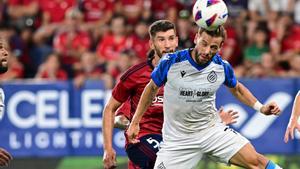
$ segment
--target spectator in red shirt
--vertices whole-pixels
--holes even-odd
[[[13,25],[17,26],[20,30],[21,29],[27,26],[38,26],[38,20],[36,19],[38,15],[39,9],[39,4],[38,0],[8,0],[8,10],[9,22]]]
[[[142,61],[143,61],[146,59],[146,55],[149,50],[149,41],[148,28],[148,24],[146,21],[142,20],[140,20],[137,24],[134,29],[134,33],[129,37],[128,44],[129,44],[128,48],[133,49],[137,55],[138,58]]]
[[[113,82],[113,80],[111,76],[106,73],[105,74],[105,69],[104,65],[102,65],[98,64],[97,59],[96,53],[86,52],[82,55],[80,63],[75,71],[76,73],[76,77],[75,75],[74,82],[75,86],[79,88],[83,85],[86,80],[95,80],[100,79],[104,81],[106,87],[108,88],[112,88]]]
[[[137,58],[136,54],[133,50],[129,49],[128,49],[121,51],[119,58],[116,63],[115,68],[116,69],[111,72],[108,72],[116,79],[118,79],[115,81],[118,81],[120,77],[127,69],[133,65],[138,64],[138,63],[146,61],[146,59],[142,60],[142,61]]]
[[[113,12],[114,7],[113,2],[115,0],[83,0],[79,2],[79,7],[80,9],[83,13],[85,22],[98,22],[99,25],[102,25],[107,23],[111,19]]]
[[[157,0],[150,0],[150,10],[152,11],[152,15],[153,15],[155,20],[162,19],[167,19],[172,21],[175,22],[177,18],[177,4],[176,0],[163,0],[165,1]]]
[[[36,79],[41,80],[39,79],[56,80],[67,80],[67,74],[64,70],[60,68],[60,62],[59,57],[57,54],[53,53],[49,55],[44,62],[44,63],[39,66],[39,69],[35,77]]]
[[[88,33],[80,29],[80,25],[82,24],[82,20],[83,18],[82,13],[78,10],[74,8],[72,8],[67,11],[65,20],[64,25],[58,32],[55,36],[54,39],[54,49],[62,58],[62,64],[65,66],[72,66],[72,64],[77,63],[80,61],[80,57],[84,52],[88,51],[91,45],[91,40]]]
[[[115,11],[120,13],[125,16],[129,24],[133,25],[136,24],[142,14],[143,10],[143,5],[144,1],[142,0],[118,0],[118,2],[116,4]]]
[[[52,23],[60,23],[64,21],[66,11],[70,8],[75,6],[76,4],[76,0],[39,0],[40,2],[42,17],[42,24],[45,25]]]
[[[126,34],[126,20],[124,16],[120,15],[114,15],[112,19],[110,24],[110,28],[111,32],[103,37],[103,38],[99,43],[97,47],[97,53],[100,62],[115,61],[117,60],[119,55],[121,51],[128,47],[128,38]]]

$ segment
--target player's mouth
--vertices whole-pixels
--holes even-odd
[[[1,59],[0,61],[2,65],[5,64],[9,63],[8,62],[7,59]]]
[[[200,55],[201,60],[208,61],[209,59],[209,55],[203,54]]]
[[[173,51],[163,51],[162,54],[164,55],[168,53],[171,53]]]

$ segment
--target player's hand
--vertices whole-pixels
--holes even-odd
[[[230,110],[228,111],[224,111],[224,109],[222,106],[219,110],[220,116],[222,120],[223,124],[224,122],[226,126],[227,125],[233,124],[237,122],[237,119],[239,116],[237,111]]]
[[[293,139],[294,139],[294,133],[295,129],[299,131],[300,133],[300,123],[299,125],[296,119],[293,120],[290,120],[290,121],[287,127],[284,138],[284,142],[286,143],[288,142],[290,137]]]
[[[263,106],[260,111],[262,111],[260,112],[266,115],[279,115],[281,111],[279,107],[275,102],[270,102],[272,103],[269,103],[265,105],[263,105]]]
[[[119,116],[115,116],[114,123],[114,128],[118,128],[124,130],[129,126],[130,121],[123,115],[117,115]]]
[[[1,167],[5,166],[9,166],[8,165],[10,161],[11,159],[12,161],[12,156],[5,150],[1,148],[0,149],[0,165]]]
[[[140,128],[139,129],[139,124],[137,123],[130,123],[128,130],[126,132],[128,139],[129,143],[135,144],[140,142],[137,138]]]
[[[110,149],[112,150],[106,150],[104,151],[103,160],[104,169],[113,169],[117,167],[116,157],[116,153],[114,149]]]

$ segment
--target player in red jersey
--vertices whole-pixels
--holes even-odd
[[[148,61],[136,65],[130,68],[123,75],[120,80],[114,88],[110,99],[104,109],[103,116],[104,155],[103,156],[104,168],[107,169],[116,167],[116,153],[112,146],[112,138],[114,123],[115,113],[117,110],[127,118],[131,120],[136,109],[142,93],[145,87],[150,80],[150,75],[153,69],[158,63],[163,54],[176,51],[178,41],[174,24],[169,21],[164,20],[160,20],[153,23],[149,28],[150,40],[149,42],[152,52],[149,52]],[[159,144],[162,139],[161,132],[163,121],[163,88],[161,88],[150,106],[147,110],[140,124],[140,132],[138,136],[140,143],[138,144],[126,144],[125,148],[129,158],[134,164],[129,165],[129,168],[153,168],[154,165]],[[126,103],[120,108],[125,110],[117,109],[124,103]],[[231,110],[228,114],[233,113]],[[125,117],[121,118],[121,122]]]
[[[7,49],[5,48],[5,44],[3,39],[0,39],[0,74],[5,73],[8,69],[8,57],[9,55]],[[12,158],[12,157],[5,149],[1,148],[0,149],[0,167],[4,166],[8,166],[9,162]],[[2,89],[0,87],[0,119],[2,119],[4,112],[4,93]]]

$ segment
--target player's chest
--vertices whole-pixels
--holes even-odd
[[[223,83],[225,79],[225,77],[223,69],[215,68],[211,68],[205,69],[200,71],[193,68],[187,68],[185,69],[181,69],[174,71],[170,72],[167,82],[167,85],[175,90],[186,91],[205,91],[201,89],[203,89],[207,92],[209,92],[214,93]],[[190,94],[192,94],[187,92],[186,95]]]

